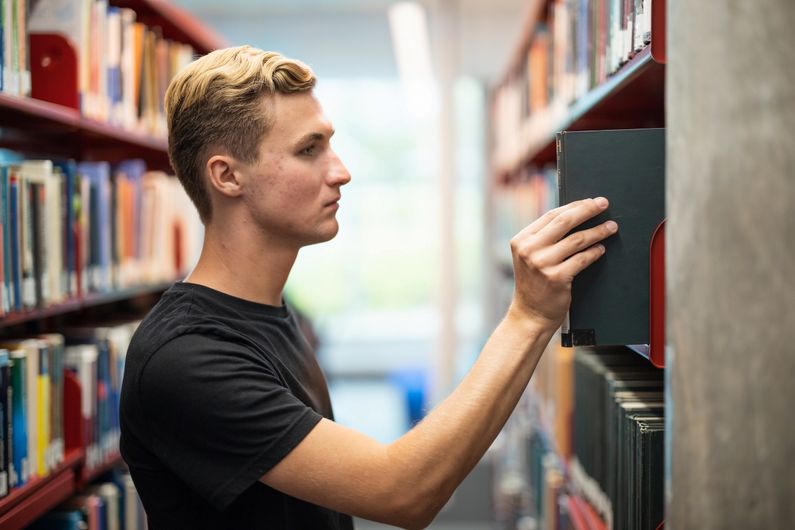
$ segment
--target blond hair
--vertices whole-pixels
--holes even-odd
[[[184,188],[196,207],[203,222],[207,223],[211,217],[211,204],[204,180],[204,165],[210,154],[210,149],[223,148],[232,156],[247,163],[257,162],[260,142],[272,125],[272,118],[263,105],[263,95],[284,94],[309,91],[315,86],[316,79],[311,69],[302,62],[286,58],[275,52],[267,52],[248,46],[241,46],[213,51],[191,63],[173,78],[166,92],[165,105],[168,128],[168,151],[171,164]]]

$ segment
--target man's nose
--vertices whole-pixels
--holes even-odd
[[[333,162],[329,174],[329,180],[331,185],[340,186],[347,184],[351,180],[351,176],[345,165],[337,155],[336,153],[333,153]]]

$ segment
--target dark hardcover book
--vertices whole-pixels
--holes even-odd
[[[32,249],[33,260],[32,264],[35,299],[35,307],[42,308],[45,304],[45,290],[47,285],[45,239],[45,224],[44,185],[36,182],[30,182],[28,186],[28,206],[30,210]]]
[[[563,205],[589,197],[606,196],[610,202],[608,210],[580,226],[576,230],[588,229],[611,218],[619,223],[619,232],[605,241],[606,254],[576,277],[573,283],[568,325],[562,336],[564,345],[608,345],[649,344],[649,260],[652,235],[665,216],[665,129],[634,129],[627,130],[563,132],[557,135],[558,181],[559,204]]]
[[[11,259],[10,236],[9,199],[9,170],[8,166],[0,165],[0,230],[2,230],[2,262],[0,266],[3,270],[2,295],[2,307],[4,313],[10,311],[13,305],[11,289]]]
[[[9,175],[9,203],[10,229],[11,264],[13,301],[13,309],[20,312],[23,308],[22,287],[21,244],[20,240],[22,224],[20,217],[20,196],[21,194],[18,168],[11,168]]]
[[[75,161],[71,160],[52,162],[63,174],[61,197],[63,201],[62,210],[63,272],[64,278],[62,279],[63,291],[69,297],[77,294],[76,265],[76,234],[77,216],[78,210],[75,197],[77,182],[76,183],[77,166]]]

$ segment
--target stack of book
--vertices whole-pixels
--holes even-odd
[[[92,292],[106,292],[139,284],[174,280],[191,265],[200,248],[201,226],[194,207],[177,180],[162,173],[148,171],[143,160],[126,160],[114,165],[104,162],[86,162],[39,160],[25,160],[18,154],[0,150],[0,222],[2,226],[0,256],[0,313],[43,307]]]

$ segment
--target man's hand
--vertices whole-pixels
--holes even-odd
[[[596,227],[566,235],[573,229],[589,219],[603,212],[608,207],[608,200],[600,198],[577,201],[551,210],[518,233],[511,241],[515,279],[515,288],[509,314],[524,320],[529,320],[538,325],[555,329],[561,325],[571,301],[571,284],[576,275],[604,254],[604,246],[598,243],[618,231],[616,222],[608,221]]]

